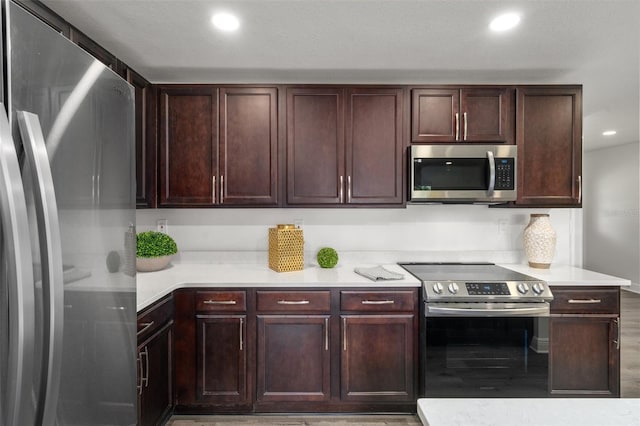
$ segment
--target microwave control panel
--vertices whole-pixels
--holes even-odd
[[[495,190],[513,190],[515,183],[515,175],[514,158],[495,158]]]

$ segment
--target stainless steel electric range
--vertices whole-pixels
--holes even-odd
[[[421,395],[427,397],[548,397],[548,318],[552,293],[544,281],[489,263],[398,263],[422,282],[421,349]]]

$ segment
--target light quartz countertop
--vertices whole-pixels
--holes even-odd
[[[571,425],[590,426],[640,426],[640,399],[634,398],[623,399],[605,398],[542,398],[538,399],[500,398],[485,398],[479,399],[457,398],[453,399],[443,398],[431,399],[418,399],[418,415],[424,426],[541,426],[567,426]]]
[[[317,266],[306,266],[302,271],[280,272],[273,271],[265,265],[248,264],[174,264],[159,272],[137,273],[137,308],[138,312],[173,291],[181,288],[196,287],[200,288],[231,287],[359,287],[367,288],[394,287],[419,287],[422,283],[409,273],[396,264],[389,264],[381,265],[390,271],[403,274],[404,278],[400,280],[378,281],[372,281],[354,272],[354,267],[370,267],[379,265],[362,264],[354,265],[340,265],[330,269],[324,269]]]
[[[420,281],[396,264],[384,264],[383,266],[391,271],[404,274],[404,279],[400,280],[374,282],[355,273],[353,268],[377,266],[369,264],[345,265],[340,264],[333,269],[324,269],[317,266],[306,266],[302,271],[276,272],[261,264],[218,264],[196,263],[176,263],[161,271],[137,274],[137,308],[138,312],[175,290],[182,288],[194,287],[203,288],[228,287],[356,287],[370,288],[391,287],[420,287]],[[629,286],[631,281],[595,272],[569,266],[552,265],[550,269],[538,269],[518,264],[500,264],[502,266],[545,281],[550,285],[577,286]]]

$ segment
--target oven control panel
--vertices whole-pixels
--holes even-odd
[[[553,299],[550,289],[544,281],[534,281],[520,282],[516,281],[500,282],[474,282],[446,281],[424,281],[425,300],[430,301],[462,301],[479,302],[492,300],[529,301],[549,301]]]

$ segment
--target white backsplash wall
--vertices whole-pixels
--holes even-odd
[[[268,228],[285,223],[302,223],[305,241],[305,263],[312,263],[319,248],[329,245],[339,252],[342,263],[413,261],[489,261],[509,263],[525,261],[522,245],[522,233],[531,213],[550,213],[552,223],[557,233],[558,241],[554,263],[582,266],[582,213],[580,209],[517,209],[491,208],[481,205],[410,205],[405,209],[319,208],[231,209],[165,209],[137,210],[137,232],[156,228],[156,219],[168,219],[168,232],[177,242],[181,254],[174,261],[219,262],[265,261],[268,248]]]

